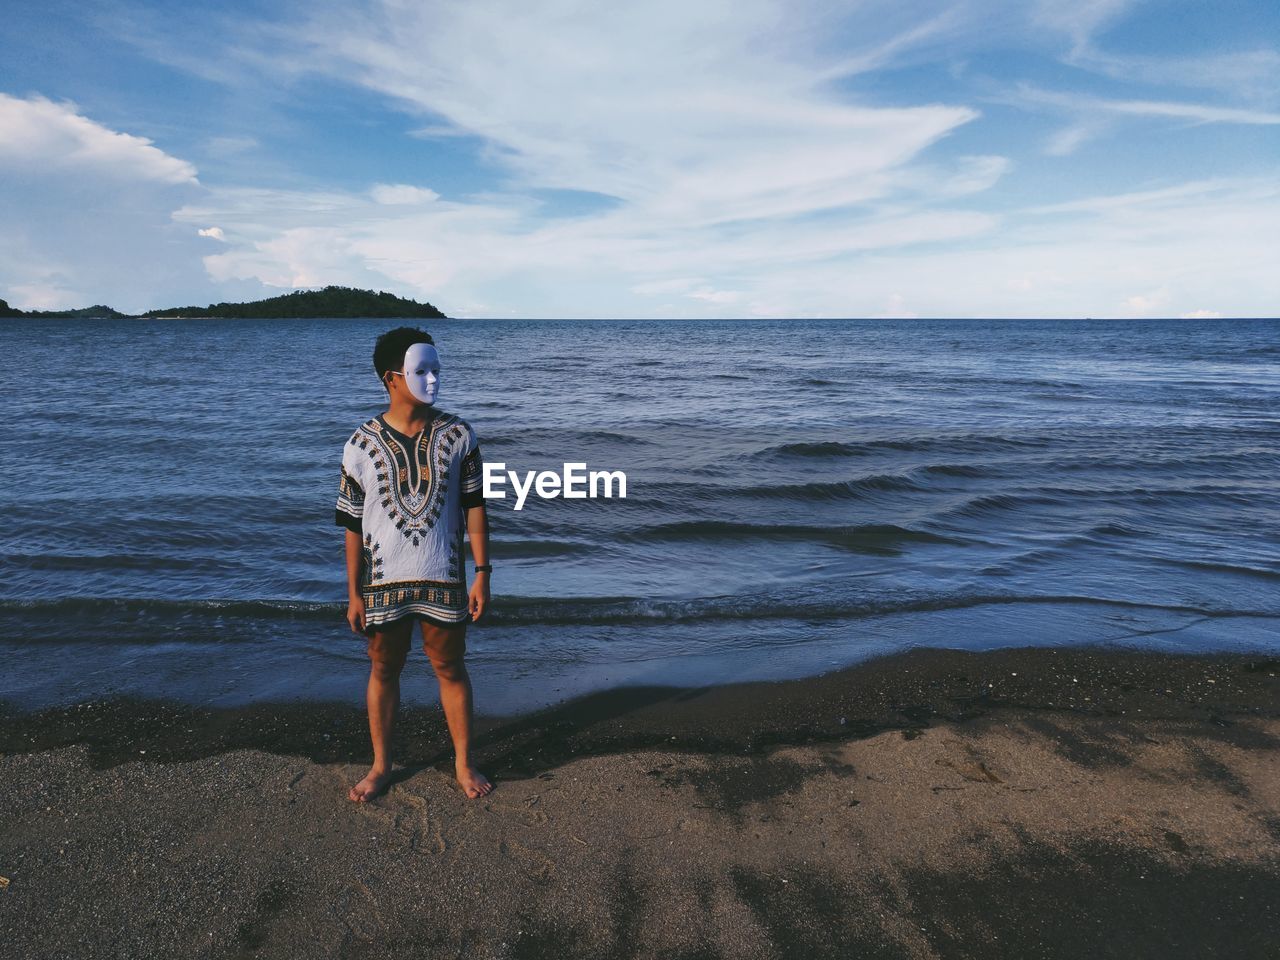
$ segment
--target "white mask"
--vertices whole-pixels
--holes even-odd
[[[403,373],[392,371],[405,377],[406,387],[415,398],[428,405],[433,404],[438,390],[440,371],[439,354],[432,344],[415,343],[408,348],[405,355]]]

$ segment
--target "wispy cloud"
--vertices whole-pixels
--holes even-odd
[[[1275,53],[1251,35],[1243,46],[1179,55],[1153,48],[1133,53],[1133,31],[1161,0],[918,0],[831,4],[821,0],[656,0],[627,6],[558,0],[532,5],[506,0],[416,5],[397,0],[280,0],[267,18],[234,6],[191,14],[132,0],[107,0],[85,16],[131,51],[185,73],[224,110],[181,121],[148,101],[145,128],[160,144],[101,121],[129,115],[121,98],[100,113],[37,98],[0,100],[0,164],[47,178],[61,215],[39,217],[35,191],[0,190],[0,214],[23,229],[0,239],[0,287],[49,304],[78,287],[130,309],[204,298],[139,289],[130,262],[166,263],[147,277],[232,300],[235,292],[337,283],[399,290],[461,315],[670,316],[1110,316],[1268,312],[1280,293],[1260,249],[1277,244],[1280,199],[1255,154],[1215,152],[1214,134],[1260,143],[1280,122]],[[1177,127],[1195,160],[1143,153],[1144,137]],[[11,116],[44,132],[26,137]],[[1123,53],[1107,46],[1125,28]],[[380,139],[353,143],[352,130]],[[81,197],[95,194],[92,219]]]
[[[1196,55],[1156,56],[1129,53],[1118,55],[1091,48],[1077,52],[1069,61],[1074,65],[1117,79],[1169,86],[1209,89],[1229,97],[1256,105],[1275,107],[1280,104],[1280,51],[1266,47]]]
[[[1024,105],[1046,105],[1081,114],[1096,113],[1109,113],[1185,119],[1200,123],[1226,123],[1264,125],[1280,125],[1280,113],[1275,112],[1182,102],[1138,99],[1112,99],[1073,93],[1064,93],[1042,89],[1022,82],[1017,87],[1017,94],[1008,101]]]
[[[788,11],[773,2],[651,3],[634,7],[565,3],[533,9],[493,0],[479,0],[462,8],[421,8],[395,3],[322,7],[289,31],[290,46],[304,45],[291,67],[343,75],[453,129],[482,138],[490,145],[490,158],[510,171],[508,187],[573,189],[617,197],[658,222],[708,223],[795,215],[865,201],[886,192],[883,176],[979,113],[961,104],[876,109],[834,99],[824,86],[833,64],[796,56],[800,27],[791,23],[784,43],[769,43]],[[457,58],[457,50],[484,50],[486,56]],[[820,8],[804,6],[798,13],[819,19]]]
[[[664,2],[635,9],[566,2],[534,13],[509,3],[480,0],[465,7],[426,10],[395,3],[317,7],[280,37],[277,52],[287,71],[352,79],[429,121],[427,130],[479,138],[486,160],[506,170],[505,182],[485,195],[443,200],[432,185],[376,184],[366,193],[275,192],[269,200],[245,190],[219,189],[175,215],[178,220],[222,223],[239,241],[231,250],[204,258],[211,275],[289,286],[338,272],[347,282],[379,272],[419,291],[447,289],[463,303],[483,304],[485,286],[523,290],[532,274],[580,277],[608,262],[622,289],[663,290],[672,273],[722,278],[679,291],[684,299],[725,308],[750,299],[731,282],[733,274],[985,233],[998,221],[989,214],[927,207],[987,191],[1011,168],[1008,158],[991,153],[924,162],[923,152],[981,114],[966,105],[869,106],[830,90],[830,78],[852,67],[845,54],[815,52],[831,16],[818,4],[787,8],[771,2],[687,4]],[[586,216],[541,220],[525,193],[550,187],[614,197],[615,205]],[[879,61],[953,23],[942,15],[926,26],[891,35],[875,55]],[[458,60],[456,50],[484,49],[487,57]]]
[[[439,198],[439,194],[432,189],[403,184],[376,184],[370,191],[370,195],[376,203],[387,205],[412,205],[431,202]]]
[[[1059,0],[1035,0],[1031,7],[1031,20],[1034,25],[1051,28],[1065,34],[1071,43],[1070,56],[1077,57],[1088,48],[1096,33],[1105,26],[1113,23],[1139,4],[1142,0],[1074,0],[1070,3]]]

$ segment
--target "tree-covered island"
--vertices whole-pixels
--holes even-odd
[[[388,293],[331,285],[315,291],[297,291],[280,296],[252,302],[211,304],[207,307],[190,306],[155,310],[136,315],[123,314],[104,304],[63,311],[19,310],[10,307],[6,301],[0,299],[0,318],[42,318],[143,319],[235,318],[239,319],[326,318],[388,318],[445,319],[446,315],[430,304],[399,297]]]

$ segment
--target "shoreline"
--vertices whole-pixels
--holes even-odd
[[[1042,710],[1223,723],[1232,715],[1280,716],[1280,655],[1245,653],[1178,654],[1091,646],[1006,648],[979,652],[924,647],[888,654],[811,677],[696,687],[618,686],[512,716],[476,715],[473,734],[476,752],[517,772],[528,765],[517,758],[534,752],[539,769],[579,757],[678,744],[680,749],[708,753],[738,753],[773,746],[847,740],[888,730],[920,728],[937,721],[973,719],[1001,709]],[[300,756],[322,763],[358,758],[369,752],[365,705],[285,700],[230,707],[200,707],[173,700],[118,696],[28,711],[0,701],[0,755],[84,744],[97,765],[106,766],[145,756],[156,762],[196,759],[226,750],[247,748]],[[428,706],[401,706],[396,734],[396,763],[431,763],[452,752],[439,702]]]
[[[207,710],[149,701],[111,701],[4,716],[0,729],[0,858],[0,938],[21,956],[369,957],[882,957],[889,958],[1266,957],[1280,938],[1280,706],[1280,658],[1241,654],[1178,655],[1106,649],[1024,648],[977,653],[917,648],[810,678],[691,689],[624,687],[515,717],[477,718],[474,760],[497,784],[488,798],[467,801],[452,776],[452,755],[438,705],[402,714],[395,783],[371,804],[352,804],[344,793],[369,765],[363,705],[291,704]]]

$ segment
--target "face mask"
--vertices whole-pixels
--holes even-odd
[[[417,399],[425,404],[433,404],[438,390],[440,367],[439,354],[432,344],[416,343],[409,347],[405,355],[403,372],[391,371],[405,377],[405,384],[411,394]]]

